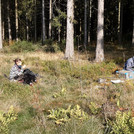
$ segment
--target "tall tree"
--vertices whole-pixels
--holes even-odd
[[[74,0],[67,0],[67,32],[66,43],[65,58],[70,59],[74,57],[74,27],[73,23],[74,19]]]
[[[34,15],[34,39],[36,43],[37,40],[37,1],[35,0]]]
[[[92,9],[92,0],[89,0],[89,16],[88,20],[89,18],[88,25],[88,43],[90,43],[91,39],[90,35],[91,31],[90,33],[91,25],[91,21]]]
[[[88,42],[88,37],[87,39],[88,35],[87,37],[87,30],[88,32],[87,27],[87,0],[85,0],[85,4],[84,17],[84,45],[86,49]]]
[[[51,38],[52,34],[52,22],[51,24],[52,18],[52,0],[50,0],[49,3],[49,38]]]
[[[1,19],[2,23],[1,21],[2,25],[2,40],[6,39],[5,38],[5,27],[4,29],[5,25],[4,17],[5,11],[4,11],[6,3],[5,5],[5,1],[3,1],[3,4],[1,4],[3,8],[0,10],[2,10],[1,13],[3,14]]]
[[[61,26],[59,26],[58,29],[58,42],[62,41],[61,40]],[[60,0],[58,1],[59,3],[58,4],[59,12],[61,10],[60,7],[61,9],[60,4]],[[60,19],[59,22],[61,25]]]
[[[44,44],[46,36],[45,38],[46,35],[45,30],[45,2],[46,1],[42,0],[42,44]]]
[[[104,0],[98,0],[98,16],[97,31],[97,42],[96,53],[96,57],[95,61],[98,62],[102,62],[104,59]]]
[[[27,34],[26,38],[27,36],[27,42],[29,39],[29,29],[28,16],[26,12],[26,36]]]
[[[16,19],[15,17],[16,21],[16,41],[18,41],[18,4],[17,0],[15,0],[15,15]]]
[[[87,37],[87,30],[88,32],[87,27],[87,0],[85,0],[85,4],[84,17],[84,43],[85,49],[88,43],[88,37],[87,39],[88,35]]]
[[[132,42],[133,47],[134,45],[134,16],[133,18],[133,31]]]
[[[9,5],[9,0],[7,2],[7,8],[8,14],[7,12],[8,22],[8,29],[9,41],[9,45],[12,39],[11,31],[11,27],[10,14],[10,6],[9,8],[10,3]]]
[[[120,45],[122,41],[122,31],[123,17],[123,4],[122,0],[119,0],[118,7],[118,41]]]
[[[0,1],[0,48],[1,50],[3,46],[2,45],[2,26],[1,23],[2,25],[1,12],[2,8],[1,7],[1,0]]]

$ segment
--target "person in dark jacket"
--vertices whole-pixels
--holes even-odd
[[[124,68],[125,70],[130,71],[134,71],[134,56],[130,58],[126,61]]]

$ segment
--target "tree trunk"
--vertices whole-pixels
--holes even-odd
[[[10,15],[9,0],[8,1],[7,7],[8,13],[8,29],[9,41],[9,45],[12,39],[11,30],[11,28]]]
[[[44,44],[46,36],[45,38],[46,35],[45,34],[45,4],[44,0],[42,0],[42,44]]]
[[[84,17],[84,43],[85,49],[87,47],[88,41],[87,36],[88,38],[87,33],[87,0],[85,0],[85,4]]]
[[[61,27],[59,25],[58,30],[58,42],[62,41],[61,40]],[[59,4],[58,7],[60,11],[60,0],[59,1]],[[60,23],[61,23],[61,22],[60,21]]]
[[[123,16],[123,4],[121,0],[119,0],[118,11],[118,41],[121,46],[122,38],[122,30]]]
[[[2,38],[4,41],[5,37],[5,31],[4,26],[5,24],[3,20],[2,22]]]
[[[29,41],[29,27],[28,23],[27,12],[26,15],[26,31],[27,41]]]
[[[18,5],[17,0],[15,0],[15,10],[16,22],[16,41],[18,41]]]
[[[92,9],[92,0],[89,0],[89,16],[88,29],[88,43],[92,42],[91,41],[90,33],[91,27],[91,21]]]
[[[53,37],[52,36],[52,26],[51,22],[52,18],[52,0],[50,0],[49,7],[49,38]]]
[[[1,12],[2,8],[1,7],[1,0],[0,1],[0,48],[1,50],[3,46],[2,45],[2,26],[1,23],[2,25]]]
[[[2,23],[1,21],[2,27],[2,40],[5,40],[5,20],[4,22],[5,16],[4,17],[5,11],[4,12],[5,6],[5,4],[6,6],[5,1],[3,1],[3,5],[2,6],[3,8],[1,10],[1,15],[2,13],[1,19]]]
[[[72,0],[67,0],[67,32],[66,43],[65,58],[69,59],[74,58],[74,28],[73,24],[74,16],[74,1]]]
[[[133,18],[133,31],[132,42],[133,47],[134,45],[134,16]]]
[[[98,0],[98,17],[97,32],[97,42],[96,53],[96,57],[95,61],[97,62],[101,62],[104,61],[104,0]]]
[[[35,31],[33,32],[35,32],[34,36],[36,36],[34,38],[36,39],[34,39],[36,43],[37,41],[37,1],[35,0],[35,5],[34,18],[34,25]]]
[[[61,33],[60,35],[61,31],[61,27],[58,27],[58,42],[62,41],[61,40]]]

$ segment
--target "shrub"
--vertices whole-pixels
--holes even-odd
[[[33,51],[36,50],[36,46],[34,45],[33,44],[33,43],[26,41],[17,41],[19,42],[15,42],[11,47],[11,51],[14,52],[20,52],[27,51],[25,52],[29,51]]]
[[[81,120],[85,120],[89,118],[88,114],[83,111],[79,105],[74,106],[74,108],[71,108],[71,104],[67,109],[59,108],[57,110],[51,109],[53,110],[49,110],[50,114],[48,116],[49,119],[54,119],[56,124],[62,124],[69,121],[70,120],[72,119],[70,118],[73,118]]]
[[[95,79],[96,81],[97,77],[104,76],[106,76],[111,75],[113,71],[116,67],[116,66],[113,62],[109,63],[93,64],[84,64],[80,66],[79,65],[78,63],[74,64],[73,63],[68,61],[63,60],[61,61],[57,61],[59,62],[53,61],[45,61],[42,63],[43,69],[43,71],[50,73],[51,75],[55,75],[58,76],[62,74],[62,75],[66,75],[66,76],[68,75],[74,78],[78,78],[87,79],[89,80],[90,79],[94,80]]]
[[[60,48],[58,42],[51,40],[47,40],[46,39],[45,44],[43,47],[44,51],[47,52],[59,52],[60,50]]]
[[[131,116],[131,112],[123,112],[117,111],[116,113],[116,117],[114,121],[113,122],[109,121],[109,123],[112,129],[111,133],[114,134],[134,134],[134,117]]]
[[[9,124],[17,119],[17,115],[14,111],[14,109],[12,105],[7,113],[1,112],[0,113],[0,133],[8,133],[9,131],[8,126]]]
[[[89,108],[92,114],[96,115],[97,114],[101,111],[101,108],[98,106],[93,102],[91,102],[89,106]]]

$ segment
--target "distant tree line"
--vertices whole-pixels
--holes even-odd
[[[43,45],[47,39],[60,42],[63,40],[66,40],[66,45],[65,58],[72,58],[74,54],[74,40],[79,40],[85,49],[90,47],[91,42],[96,42],[96,61],[104,61],[104,42],[116,42],[121,45],[123,41],[130,42],[134,45],[134,0],[113,0],[115,1],[107,0],[49,0],[0,0],[0,48],[2,48],[2,40],[5,40],[9,42],[13,40],[25,40],[35,42],[41,41]]]

